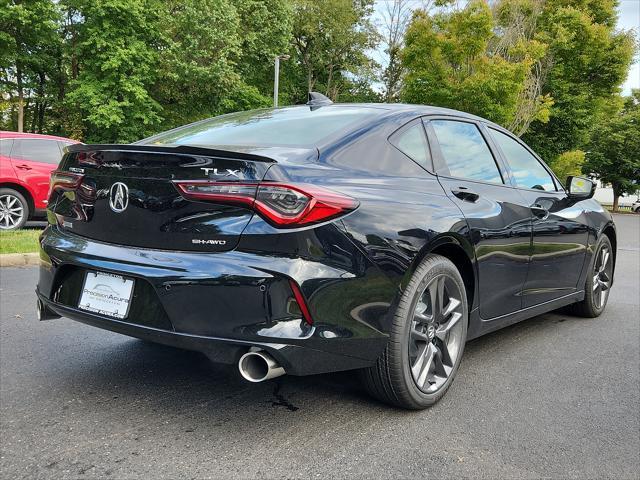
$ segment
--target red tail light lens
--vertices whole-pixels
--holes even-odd
[[[53,192],[57,190],[61,190],[65,191],[76,190],[79,186],[84,176],[83,175],[70,172],[56,170],[52,172],[50,179],[50,186],[48,196],[50,197]]]
[[[291,227],[304,226],[329,220],[352,211],[358,207],[358,202],[352,198],[314,185],[269,183],[259,184],[252,184],[213,182],[183,182],[179,181],[175,183],[184,197],[189,199],[229,203],[243,204],[251,207],[272,224],[278,227]]]

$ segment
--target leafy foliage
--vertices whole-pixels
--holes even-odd
[[[321,91],[334,101],[343,93],[355,85],[360,84],[359,79],[368,76],[375,66],[366,54],[367,50],[373,48],[377,42],[377,34],[369,19],[372,11],[373,0],[327,0],[320,2],[313,0],[297,0],[294,4],[293,29],[293,61],[288,62],[285,71],[298,70],[292,77],[298,79],[296,88],[292,96],[294,100],[303,101],[308,91]],[[306,83],[300,88],[302,78],[306,78]]]
[[[618,32],[615,28],[616,17],[615,2],[608,0],[548,0],[537,18],[536,38],[548,46],[545,58],[545,81],[541,92],[554,100],[548,122],[534,122],[524,138],[543,158],[553,159],[560,153],[584,146],[588,139],[588,133],[593,122],[606,112],[608,105],[619,91],[619,86],[625,79],[634,51],[634,38],[632,32]]]
[[[509,55],[494,55],[491,51],[492,43],[496,40],[495,31],[497,27],[493,14],[487,3],[481,0],[471,0],[464,9],[429,14],[425,11],[417,11],[407,31],[402,57],[407,73],[401,99],[407,102],[438,105],[474,113],[501,124],[506,125],[514,119],[518,105],[519,94],[523,91],[525,79],[535,60],[541,53],[541,49],[520,43],[508,49]]]
[[[47,70],[55,63],[55,56],[60,47],[57,31],[60,13],[56,5],[49,0],[31,0],[27,1],[3,0],[0,3],[0,83],[9,100],[8,108],[17,115],[15,120],[11,115],[10,124],[13,129],[22,131],[24,126],[31,124],[32,129],[38,127],[42,128],[45,112],[50,106],[45,99]],[[33,99],[32,116],[25,121],[23,115],[30,99]]]
[[[621,112],[613,116],[602,118],[600,122],[594,126],[589,143],[589,149],[583,169],[584,173],[593,175],[600,179],[604,184],[611,184],[614,195],[614,210],[617,210],[619,196],[636,192],[640,187],[640,90],[634,90],[632,97],[628,98]]]
[[[582,174],[582,168],[585,161],[585,152],[581,150],[576,150],[574,151],[564,152],[549,163],[549,165],[559,179],[563,182],[567,179],[568,176],[578,176]]]
[[[129,142],[148,132],[160,121],[159,113],[160,105],[150,96],[148,89],[154,79],[157,54],[152,45],[158,42],[156,6],[149,0],[70,0],[68,4],[73,6],[84,20],[80,26],[79,35],[81,39],[77,47],[77,56],[81,59],[79,76],[71,82],[71,90],[65,99],[81,113],[85,129],[83,137],[89,142]]]

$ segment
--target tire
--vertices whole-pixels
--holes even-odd
[[[0,230],[16,230],[23,227],[28,220],[30,212],[28,203],[24,196],[18,191],[8,188],[0,188]]]
[[[566,313],[587,318],[594,318],[600,316],[604,310],[607,302],[612,281],[613,265],[613,252],[610,240],[605,234],[602,234],[597,242],[594,255],[589,266],[589,272],[585,284],[585,296],[583,300],[574,304],[570,305],[565,308]],[[608,257],[604,259],[605,265],[603,266],[603,257],[608,251]]]
[[[461,276],[454,264],[444,256],[429,254],[415,271],[400,300],[392,324],[389,341],[383,353],[374,366],[360,371],[364,386],[371,395],[383,402],[405,409],[422,409],[433,405],[444,395],[454,379],[462,357],[467,336],[468,310],[465,287]]]

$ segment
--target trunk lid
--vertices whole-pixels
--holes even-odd
[[[237,244],[244,229],[254,214],[252,210],[239,205],[218,204],[184,199],[173,182],[180,180],[213,180],[223,182],[260,182],[275,159],[244,152],[185,146],[176,147],[139,145],[81,145],[70,147],[61,164],[60,170],[82,176],[80,185],[72,190],[55,190],[51,193],[50,210],[56,215],[60,227],[81,236],[109,243],[156,249],[196,251],[224,251],[233,249]]]

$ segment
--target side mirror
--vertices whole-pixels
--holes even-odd
[[[596,186],[595,182],[583,177],[569,176],[566,183],[568,191],[568,195],[570,198],[581,199],[585,199],[592,198],[595,192]]]

